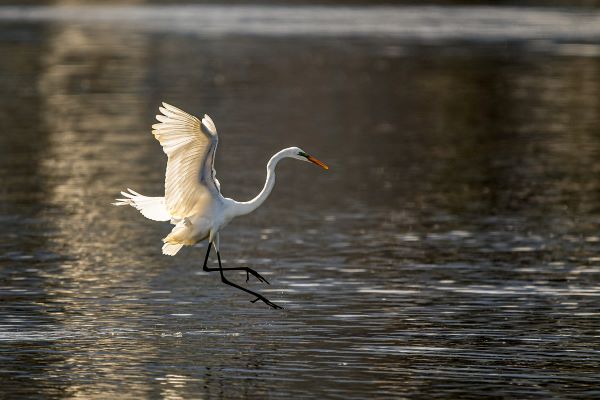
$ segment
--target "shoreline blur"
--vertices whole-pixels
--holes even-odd
[[[154,5],[86,6],[61,5],[57,6],[0,7],[0,22],[45,22],[106,25],[119,29],[133,29],[151,32],[177,32],[185,34],[214,35],[313,36],[344,37],[387,37],[399,40],[434,41],[446,40],[489,41],[524,41],[528,40],[579,41],[596,41],[600,39],[600,11],[527,7],[405,6],[314,6],[245,5],[225,6],[214,5],[158,6]]]

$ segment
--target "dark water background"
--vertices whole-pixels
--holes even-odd
[[[377,35],[245,34],[213,34],[170,26],[157,29],[107,21],[84,24],[46,16],[35,21],[9,17],[0,24],[0,377],[0,397],[95,398],[137,397],[178,398],[504,398],[599,397],[600,349],[600,46],[595,24],[582,25],[577,39],[561,26],[542,35],[477,40],[477,35],[443,40],[444,33],[474,29],[469,20],[444,28],[436,39],[381,33]],[[291,160],[279,164],[275,192],[256,213],[233,222],[220,236],[225,264],[253,266],[271,281],[271,287],[250,281],[249,285],[286,309],[272,310],[200,270],[204,248],[187,248],[174,259],[160,255],[161,240],[170,225],[148,221],[133,210],[108,205],[121,188],[130,187],[148,195],[161,195],[165,158],[149,130],[160,101],[167,101],[195,114],[210,113],[221,133],[216,167],[224,195],[243,200],[253,197],[263,184],[266,160],[281,147],[297,145],[331,165],[329,172]],[[431,10],[415,8],[424,29],[442,29],[427,19]],[[230,276],[243,284],[243,274]],[[557,13],[571,19],[568,9]]]

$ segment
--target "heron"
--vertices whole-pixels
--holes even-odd
[[[147,218],[156,221],[169,221],[174,226],[170,233],[163,239],[162,253],[173,257],[185,246],[190,246],[202,241],[209,240],[202,269],[207,272],[219,272],[222,283],[243,291],[256,297],[250,302],[254,303],[260,300],[272,308],[278,309],[282,308],[262,295],[228,280],[224,271],[246,271],[246,283],[251,275],[261,282],[269,284],[268,280],[250,267],[223,267],[221,263],[219,233],[232,219],[251,213],[264,203],[274,187],[276,166],[283,158],[291,158],[313,163],[327,170],[327,165],[297,147],[285,148],[274,154],[267,163],[267,172],[265,184],[259,194],[251,200],[242,202],[221,195],[220,184],[216,177],[214,163],[218,140],[217,129],[212,119],[206,113],[201,120],[172,105],[163,102],[156,117],[159,123],[152,125],[152,133],[161,145],[168,158],[165,177],[165,197],[149,197],[130,189],[121,192],[122,198],[117,198],[113,206],[131,205]],[[208,267],[209,256],[212,246],[216,250],[218,268]]]

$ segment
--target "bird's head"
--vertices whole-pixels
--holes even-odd
[[[327,170],[330,168],[321,161],[303,151],[303,150],[297,147],[291,147],[286,150],[287,156],[293,158],[303,161],[311,162]]]

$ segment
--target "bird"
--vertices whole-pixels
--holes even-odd
[[[251,274],[261,282],[270,284],[262,275],[248,267],[223,267],[221,262],[219,232],[235,218],[251,213],[264,203],[270,194],[275,184],[275,169],[280,161],[287,158],[310,162],[328,170],[329,166],[297,147],[284,148],[272,156],[266,166],[267,171],[265,184],[257,196],[248,201],[238,201],[222,196],[214,165],[218,139],[217,129],[212,119],[206,114],[200,119],[172,105],[163,102],[159,108],[160,114],[156,115],[158,122],[152,126],[152,133],[159,142],[168,158],[165,177],[165,193],[163,197],[148,197],[128,188],[121,192],[122,198],[117,198],[112,204],[116,206],[129,205],[136,209],[145,217],[154,221],[169,221],[174,226],[169,234],[163,239],[162,253],[173,257],[185,246],[191,246],[203,241],[208,241],[203,267],[206,272],[219,272],[223,283],[243,291],[256,297],[250,302],[254,303],[260,300],[274,309],[282,308],[262,295],[229,280],[225,275],[225,271],[245,271],[247,283]],[[207,265],[211,249],[215,247],[219,268],[214,268]]]

